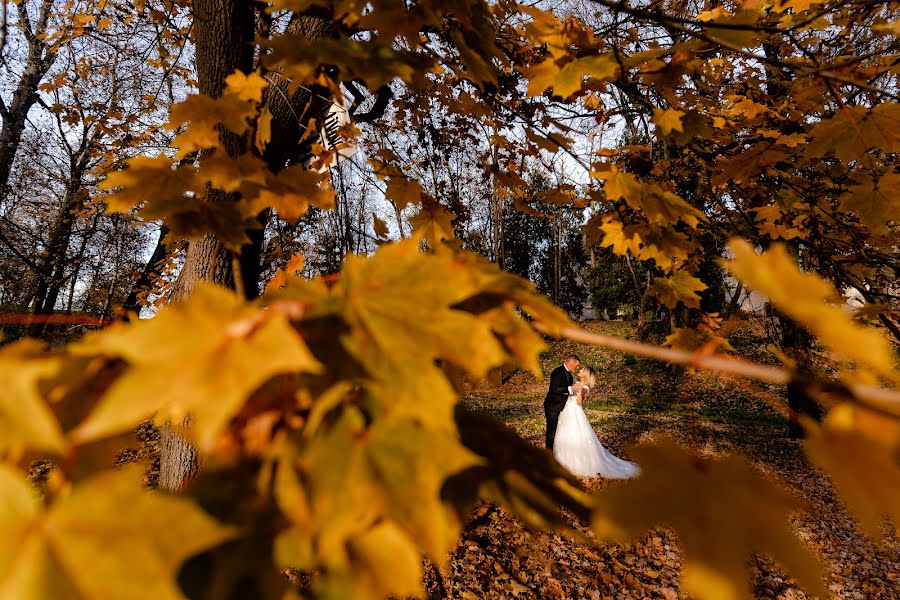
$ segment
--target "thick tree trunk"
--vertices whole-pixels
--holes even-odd
[[[196,68],[200,93],[215,97],[220,96],[225,88],[225,78],[237,69],[248,73],[253,68],[255,24],[253,1],[249,0],[193,0],[196,53]],[[246,244],[235,261],[232,253],[213,235],[207,235],[189,244],[184,266],[175,284],[170,301],[178,302],[187,298],[200,281],[209,281],[230,288],[235,288],[234,262],[240,265],[240,279],[244,293],[250,297],[258,295],[263,236],[262,221],[260,229],[249,232],[251,243]],[[265,100],[273,115],[272,136],[264,158],[274,172],[285,167],[294,157],[301,132],[311,110],[321,111],[324,102],[318,99],[310,104],[308,91],[299,89],[285,102],[287,82],[280,82],[267,92]],[[199,469],[196,451],[177,428],[167,425],[161,429],[160,487],[175,490],[182,489]],[[330,29],[330,22],[308,17],[295,17],[288,28],[289,32],[314,37],[323,37]],[[234,136],[222,135],[222,148],[232,156],[243,152],[242,141]],[[224,200],[224,195],[214,191],[209,196],[208,201]]]
[[[190,243],[184,265],[169,299],[173,304],[188,298],[198,283],[202,281],[208,281],[229,288],[234,288],[232,261],[232,255],[214,235],[209,234]]]
[[[198,471],[200,466],[195,448],[188,442],[185,434],[190,424],[190,416],[184,418],[180,427],[175,427],[167,424],[161,428],[159,445],[160,457],[160,466],[158,486],[164,489],[172,491],[180,491]]]
[[[28,45],[28,52],[23,70],[8,107],[0,100],[0,114],[3,122],[0,131],[0,194],[6,195],[11,170],[25,126],[30,109],[38,100],[38,87],[55,60],[55,54],[43,43],[42,36],[46,33],[52,0],[42,0],[37,21],[33,26],[24,2],[17,4],[19,16]]]
[[[194,0],[193,4],[196,57],[195,61],[199,92],[214,98],[220,97],[225,88],[225,78],[236,70],[248,72],[253,68],[254,15],[252,2],[248,0]],[[235,287],[231,252],[214,236],[209,235],[189,244],[185,264],[174,286],[172,300],[179,301],[188,297],[199,281],[206,280],[227,287]],[[222,147],[229,155],[236,156],[242,149],[243,142],[234,135],[223,133],[221,137]],[[208,201],[214,202],[225,196],[213,190],[208,196]]]
[[[253,66],[254,15],[252,2],[248,0],[194,0],[193,4],[196,57],[195,61],[199,92],[214,98],[219,97],[224,90],[226,77],[236,70],[249,72]],[[209,281],[230,288],[234,288],[234,278],[232,254],[214,235],[206,235],[188,246],[185,263],[173,289],[171,301],[178,302],[187,298],[200,281]],[[179,490],[187,483],[199,467],[196,451],[177,428],[165,424],[161,429],[160,448],[160,486],[165,489]],[[240,152],[242,143],[236,136],[223,134],[221,140],[223,149],[233,156]],[[224,199],[224,195],[212,190],[207,199],[212,202]]]

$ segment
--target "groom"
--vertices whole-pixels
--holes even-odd
[[[576,393],[583,385],[579,382],[574,382],[574,374],[578,371],[580,364],[580,358],[575,354],[569,354],[560,366],[553,370],[550,377],[549,388],[544,401],[544,409],[546,420],[546,447],[552,450],[559,416],[565,406],[569,395]]]

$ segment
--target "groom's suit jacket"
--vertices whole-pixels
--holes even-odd
[[[569,392],[568,388],[573,384],[573,376],[562,364],[551,372],[549,388],[544,401],[544,407],[554,409],[558,408],[561,411],[568,398]]]

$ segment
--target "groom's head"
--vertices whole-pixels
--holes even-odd
[[[580,358],[575,353],[567,355],[563,362],[563,363],[567,370],[573,373],[577,371],[580,365]]]

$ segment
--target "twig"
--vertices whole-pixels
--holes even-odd
[[[767,57],[754,53],[709,33],[709,29],[735,29],[742,30],[745,26],[740,26],[707,22],[697,22],[668,15],[663,13],[632,8],[623,3],[610,0],[590,0],[616,12],[622,12],[636,18],[666,24],[671,28],[698,39],[717,45],[751,59],[770,65],[795,71],[803,75],[831,80],[846,84],[900,101],[900,96],[893,93],[829,70],[824,70],[818,66],[810,67],[805,65]],[[746,29],[770,33],[771,28],[764,26],[750,26]],[[699,30],[693,29],[689,25],[703,27]],[[781,31],[774,27],[774,31]]]
[[[234,287],[237,294],[241,299],[246,299],[245,289],[244,285],[243,276],[240,260],[238,255],[231,251],[232,257],[232,269],[233,273],[232,277],[234,282]]]

